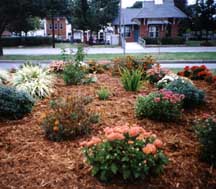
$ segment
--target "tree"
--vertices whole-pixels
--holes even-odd
[[[142,8],[143,4],[143,2],[141,1],[136,1],[133,5],[133,6],[129,8]]]
[[[187,4],[188,4],[187,0],[174,0],[175,6],[177,7],[184,12],[186,12],[187,8]]]

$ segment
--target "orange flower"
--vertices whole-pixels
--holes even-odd
[[[162,148],[163,146],[163,142],[161,140],[157,139],[156,139],[153,144],[158,148]]]
[[[53,131],[56,132],[58,132],[59,131],[59,127],[55,126],[54,128],[53,126]]]
[[[157,149],[154,144],[147,144],[146,147],[145,147],[142,149],[144,153],[148,155],[149,154],[154,154],[152,155],[156,154],[157,150]]]
[[[132,140],[128,141],[128,144],[134,144],[134,141],[130,141]]]
[[[58,126],[59,124],[59,120],[56,120],[54,123],[55,126]]]

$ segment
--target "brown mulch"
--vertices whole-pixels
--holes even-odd
[[[95,84],[79,86],[65,86],[61,79],[57,79],[55,87],[56,89],[54,96],[64,96],[73,94],[80,95],[89,95],[95,98],[91,104],[91,109],[101,114],[101,123],[93,126],[92,135],[100,135],[102,129],[107,126],[112,127],[121,122],[138,123],[146,129],[154,132],[161,139],[165,142],[165,151],[171,162],[166,166],[164,174],[156,178],[150,178],[147,180],[132,184],[125,183],[119,184],[105,184],[92,177],[90,167],[85,163],[80,149],[78,143],[91,137],[87,136],[71,141],[56,143],[49,141],[44,138],[43,132],[37,122],[42,112],[48,108],[49,98],[38,102],[31,114],[21,120],[16,121],[0,122],[0,189],[19,188],[27,188],[31,189],[38,188],[53,188],[58,189],[62,188],[83,189],[100,189],[104,188],[111,189],[142,189],[146,188],[153,189],[171,189],[175,188],[186,189],[211,189],[216,188],[216,169],[211,168],[208,164],[199,161],[199,143],[192,128],[192,122],[198,117],[204,113],[216,113],[216,91],[212,86],[200,81],[194,83],[205,91],[207,95],[207,103],[201,107],[194,110],[186,111],[181,121],[174,123],[166,123],[154,121],[147,119],[140,121],[135,118],[134,113],[134,104],[138,94],[147,94],[156,89],[151,86],[146,84],[144,89],[138,93],[126,92],[122,87],[119,78],[112,77],[108,73],[97,76],[99,81]],[[112,97],[106,101],[98,101],[96,92],[101,86],[105,86],[109,88],[112,93]]]

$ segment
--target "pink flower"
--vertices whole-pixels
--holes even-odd
[[[131,127],[129,131],[129,135],[132,137],[138,136],[142,130],[142,128],[137,126],[135,127]]]
[[[87,143],[88,142],[84,141],[80,143],[80,146],[84,147],[85,145],[86,147]]]
[[[205,112],[202,116],[203,119],[208,119],[210,116],[210,114],[206,113]]]
[[[157,150],[156,146],[153,144],[147,144],[146,147],[145,146],[142,150],[145,154],[149,155],[147,154],[154,154],[152,155],[156,154]]]
[[[106,136],[107,140],[109,141],[120,140],[124,140],[125,138],[123,134],[117,133],[110,133],[110,134]]]
[[[153,144],[158,148],[162,148],[163,146],[163,142],[161,140],[157,139],[156,139]]]
[[[107,127],[104,129],[105,135],[107,135],[113,132],[113,129],[109,127]]]
[[[156,98],[154,98],[154,102],[158,103],[159,101],[160,103],[160,98],[158,97]]]

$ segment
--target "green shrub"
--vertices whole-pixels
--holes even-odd
[[[161,44],[166,45],[172,45],[185,44],[186,41],[184,37],[164,37],[166,38],[162,38],[160,39],[161,43]]]
[[[79,136],[89,133],[91,124],[95,123],[99,121],[99,119],[98,115],[94,114],[91,113],[87,106],[88,103],[90,103],[89,98],[79,97],[67,97],[66,99],[62,99],[51,101],[51,110],[42,114],[41,121],[41,126],[45,133],[46,138],[53,141],[60,141],[73,139]]]
[[[79,63],[84,61],[85,57],[85,54],[84,49],[82,45],[79,45],[77,49],[77,51],[75,55],[75,62],[79,64]]]
[[[69,63],[71,64],[67,64],[64,69],[63,74],[63,78],[66,84],[69,85],[77,85],[81,83],[83,78],[85,77],[85,73],[81,66],[78,65],[80,64]]]
[[[197,134],[201,144],[201,158],[202,160],[207,162],[215,167],[216,167],[216,117],[208,115],[206,118],[201,119],[197,121],[194,128],[196,133]]]
[[[157,38],[142,38],[144,39],[146,44],[149,45],[156,45],[160,44],[160,40]]]
[[[110,93],[108,89],[106,88],[101,88],[97,93],[100,100],[107,100],[109,97]]]
[[[184,101],[184,107],[193,107],[201,104],[204,103],[205,93],[201,90],[200,90],[194,86],[191,82],[181,79],[177,79],[170,83],[166,88],[166,89],[185,96]]]
[[[168,160],[164,153],[162,149],[163,143],[153,135],[149,132],[147,132],[141,127],[133,125],[133,127],[129,127],[126,125],[113,128],[105,128],[104,130],[105,134],[103,138],[93,137],[90,141],[81,143],[81,146],[84,146],[83,151],[88,163],[92,166],[92,175],[98,178],[103,181],[109,181],[115,178],[119,179],[123,179],[127,181],[131,181],[143,179],[154,175],[158,175],[163,172],[164,165],[168,163]]]
[[[5,47],[9,47],[24,46],[36,46],[47,45],[51,45],[52,43],[52,38],[50,37],[4,37],[0,40],[2,41],[2,45]]]
[[[143,75],[142,71],[138,70],[139,69],[135,70],[131,70],[131,71],[127,69],[123,69],[121,73],[121,79],[123,86],[124,87],[126,91],[135,91],[139,90],[142,84],[141,78],[142,80],[142,73]]]
[[[171,121],[177,120],[181,117],[182,111],[182,101],[184,97],[184,95],[182,95],[176,94],[171,91],[164,90],[160,90],[160,91],[153,93],[151,93],[147,96],[139,96],[136,103],[135,108],[135,113],[137,117],[141,119],[144,118],[148,118],[156,120]]]
[[[53,82],[53,77],[49,74],[48,70],[46,70],[37,65],[35,65],[28,63],[29,64],[25,64],[19,69],[17,71],[14,75],[12,82],[13,86],[15,86],[18,90],[27,92],[28,93],[34,98],[42,98],[50,96],[52,92]]]
[[[34,101],[31,96],[24,92],[20,92],[13,88],[1,85],[0,86],[0,119],[19,119],[23,118],[26,114],[30,113],[34,104]]]

